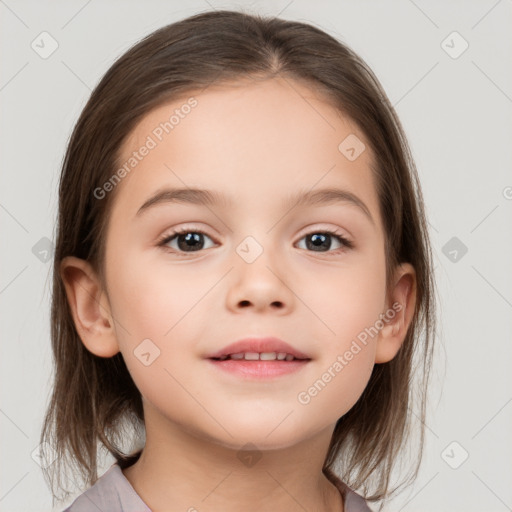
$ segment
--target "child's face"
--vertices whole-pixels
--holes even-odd
[[[182,109],[187,99],[158,108],[144,118],[123,147],[121,165],[151,139],[156,143],[118,185],[107,236],[106,275],[110,311],[115,324],[115,340],[111,341],[112,355],[120,349],[132,376],[145,401],[146,421],[157,417],[183,426],[192,433],[236,448],[250,441],[260,447],[285,447],[334,426],[335,422],[354,405],[364,390],[375,363],[391,359],[400,343],[382,340],[386,327],[376,335],[360,334],[376,325],[393,303],[386,301],[384,235],[370,163],[372,156],[363,132],[301,84],[279,80],[243,83],[236,87],[210,87],[203,93],[196,93],[197,106]],[[308,355],[312,359],[295,372],[277,377],[246,379],[218,369],[206,356],[237,340],[250,336],[276,336]],[[225,202],[205,205],[180,202],[159,202],[137,213],[139,209],[153,194],[166,188],[203,189],[225,197]],[[288,201],[297,194],[331,187],[350,192],[365,204],[371,218],[354,202],[342,201],[296,207]],[[352,133],[366,144],[366,148],[353,162],[337,148]],[[164,248],[157,245],[158,240],[180,227],[207,234],[176,237]],[[327,231],[336,231],[355,245],[345,249],[335,236],[320,237]],[[157,128],[168,120],[177,108],[179,112],[169,133]]]

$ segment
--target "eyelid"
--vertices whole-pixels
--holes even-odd
[[[156,243],[159,246],[164,245],[169,240],[180,234],[188,232],[193,232],[202,234],[207,236],[217,243],[217,242],[214,236],[210,235],[207,231],[197,227],[186,224],[180,226],[175,228],[171,228],[163,233],[157,240]]]
[[[314,225],[301,229],[300,239],[308,234],[315,232],[329,232],[342,237],[349,241],[352,241],[350,235],[344,230],[341,232],[339,226],[333,226],[329,227]],[[185,231],[191,231],[200,233],[208,236],[213,239],[216,238],[204,230],[196,226],[185,224],[166,231],[158,239],[158,243],[169,237]]]
[[[299,239],[300,239],[309,234],[314,233],[330,233],[340,237],[344,239],[349,243],[353,244],[353,236],[346,230],[337,225],[328,225],[319,223],[319,224],[310,225],[302,230]]]
[[[347,230],[340,227],[340,226],[333,224],[330,225],[328,224],[317,223],[317,224],[310,225],[300,231],[301,235],[299,236],[304,236],[313,232],[333,232],[348,239],[352,237]]]

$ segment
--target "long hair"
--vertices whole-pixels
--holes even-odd
[[[111,358],[97,357],[86,349],[76,330],[59,270],[60,261],[69,254],[89,261],[104,283],[105,232],[116,190],[99,201],[93,191],[104,184],[120,166],[120,148],[140,120],[158,106],[210,85],[246,78],[270,78],[277,76],[302,82],[327,99],[333,107],[354,121],[365,135],[376,158],[373,170],[385,232],[386,282],[389,290],[394,268],[401,262],[410,262],[416,271],[417,291],[415,312],[403,344],[392,361],[375,365],[367,386],[355,406],[337,421],[323,469],[329,479],[334,473],[372,502],[389,496],[400,487],[390,490],[390,474],[410,433],[411,408],[417,402],[416,416],[420,417],[418,450],[411,462],[410,480],[418,475],[423,449],[427,390],[433,355],[435,323],[433,264],[422,195],[417,173],[401,124],[379,81],[363,60],[350,48],[318,28],[305,23],[226,10],[198,14],[160,28],[135,44],[110,67],[90,96],[72,132],[63,162],[59,188],[59,202],[53,270],[53,289],[51,311],[51,337],[54,366],[52,393],[41,434],[41,442],[52,447],[56,461],[44,471],[53,491],[60,488],[61,467],[67,464],[89,486],[97,480],[98,448],[106,449],[125,468],[141,455],[122,448],[123,439],[132,434],[135,443],[144,432],[144,419],[141,395],[131,377],[120,352]]]

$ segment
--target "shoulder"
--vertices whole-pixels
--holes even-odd
[[[344,484],[346,488],[346,492],[344,496],[344,504],[345,508],[344,512],[372,512],[364,498],[355,492]]]
[[[138,495],[124,475],[119,465],[115,463],[88,489],[76,498],[72,504],[61,512],[89,512],[99,510],[113,512],[152,512]]]
[[[339,490],[343,497],[344,507],[344,512],[373,512],[371,508],[368,505],[366,500],[360,495],[353,490],[330,470],[326,470],[326,474],[331,481]]]

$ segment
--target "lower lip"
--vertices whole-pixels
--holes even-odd
[[[238,360],[227,359],[222,361],[218,360],[209,359],[210,363],[222,370],[242,377],[257,378],[270,378],[290,374],[298,371],[305,366],[311,360],[296,360],[288,361],[274,360],[270,361]]]

